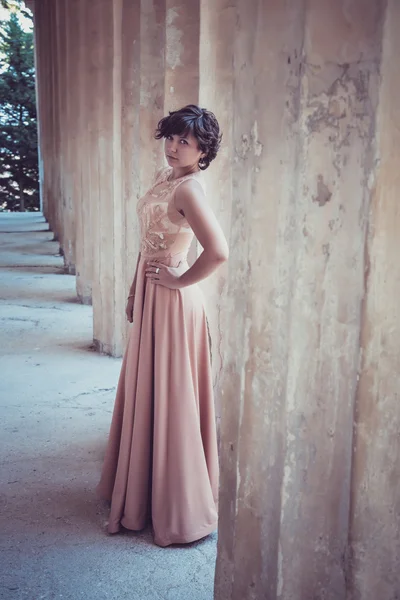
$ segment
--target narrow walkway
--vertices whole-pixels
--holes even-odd
[[[212,600],[216,539],[215,535],[193,545],[163,549],[153,545],[150,531],[109,536],[105,533],[106,509],[95,497],[94,488],[98,479],[111,416],[120,360],[99,355],[91,350],[92,328],[91,307],[79,305],[75,296],[75,277],[63,274],[63,261],[42,216],[37,214],[0,214],[0,399],[1,421],[0,448],[0,598],[6,600],[78,600],[128,599],[133,600]]]

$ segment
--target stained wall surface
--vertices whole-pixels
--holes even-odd
[[[186,0],[36,0],[34,5],[43,211],[61,245],[67,271],[76,273],[78,299],[93,304],[95,345],[100,351],[120,356],[126,343],[125,300],[134,272],[138,248],[135,204],[163,163],[162,144],[152,138],[157,121],[167,112],[192,101],[215,111],[224,132],[222,151],[205,176],[209,200],[230,242],[230,263],[201,285],[207,298],[212,341],[214,381],[220,422],[221,474],[219,542],[215,587],[215,600],[395,600],[399,594],[400,412],[398,407],[400,314],[399,217],[398,201],[400,136],[399,7],[397,0],[214,0]],[[191,260],[202,250],[194,245]]]
[[[332,2],[326,0],[306,3],[238,2],[233,62],[236,94],[233,106],[234,156],[230,267],[228,281],[228,316],[237,326],[230,327],[222,377],[220,534],[216,578],[216,598],[306,600],[311,598],[364,600],[396,598],[400,589],[399,557],[399,466],[398,349],[394,345],[400,331],[398,315],[399,243],[393,233],[398,225],[398,210],[394,208],[399,170],[394,166],[399,117],[396,95],[398,80],[395,64],[399,49],[393,33],[399,22],[398,4],[374,1]]]

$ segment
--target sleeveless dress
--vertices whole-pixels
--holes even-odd
[[[197,284],[174,290],[148,282],[145,276],[147,261],[154,260],[169,266],[187,265],[187,254],[194,234],[187,221],[175,208],[172,201],[176,189],[184,181],[193,178],[203,186],[201,173],[195,173],[170,181],[171,167],[161,171],[147,194],[138,201],[137,210],[141,228],[141,255],[137,268],[132,327],[122,365],[109,437],[100,483],[97,487],[98,494],[111,503],[108,531],[116,534],[121,526],[131,530],[141,530],[151,521],[153,526],[155,543],[161,546],[195,541],[214,531],[217,525],[218,466],[217,443],[207,320],[201,291]]]

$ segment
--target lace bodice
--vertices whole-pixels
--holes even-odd
[[[140,249],[142,256],[156,257],[160,256],[169,257],[188,251],[194,234],[187,220],[175,207],[172,201],[175,191],[182,182],[192,178],[197,179],[204,189],[201,172],[192,173],[183,177],[169,181],[168,178],[173,170],[168,166],[158,174],[153,185],[143,197],[138,201],[137,210],[141,232],[141,242]]]

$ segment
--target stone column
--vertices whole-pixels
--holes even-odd
[[[46,76],[46,63],[44,51],[45,43],[45,39],[47,31],[44,23],[43,4],[36,2],[34,6],[34,29],[35,51],[36,92],[38,131],[39,155],[39,178],[42,212],[48,221],[48,199],[45,188],[45,173],[43,167],[46,153],[45,150],[45,143],[47,138],[46,129],[48,122],[46,118],[46,97],[45,93],[48,80]]]
[[[136,212],[136,204],[139,197],[152,183],[155,173],[163,164],[163,145],[154,139],[154,130],[159,119],[163,116],[164,98],[165,9],[165,0],[144,1],[136,0],[130,3],[124,2],[115,7],[114,52],[115,67],[114,72],[114,159],[117,166],[114,170],[114,218],[114,238],[118,243],[115,249],[115,297],[114,312],[115,316],[114,331],[115,338],[112,353],[119,356],[123,353],[129,328],[125,316],[126,297],[134,275],[139,249],[139,233]]]
[[[285,440],[285,410],[290,317],[291,282],[294,265],[294,239],[298,225],[295,219],[297,174],[296,163],[299,145],[296,135],[299,108],[300,62],[302,52],[304,8],[302,3],[283,3],[267,0],[249,5],[245,0],[237,0],[236,6],[229,4],[228,14],[234,25],[234,99],[230,116],[233,125],[232,208],[225,207],[231,221],[228,290],[224,308],[226,312],[225,352],[221,386],[221,470],[219,538],[215,588],[215,598],[219,600],[273,599],[278,597],[278,566],[282,560],[279,544],[281,512],[281,491],[284,472]],[[229,55],[222,77],[230,87]],[[223,112],[227,121],[230,114]]]
[[[81,285],[81,268],[82,261],[85,266],[86,279],[87,283],[86,292],[78,296],[86,302],[93,302],[94,287],[97,294],[100,286],[94,282],[98,274],[98,269],[95,274],[95,265],[99,251],[98,233],[99,229],[98,216],[101,176],[98,139],[99,141],[100,108],[101,100],[98,76],[100,65],[100,58],[99,47],[101,43],[99,21],[99,12],[96,4],[90,0],[84,0],[80,6],[83,29],[82,49],[83,57],[82,68],[84,75],[84,80],[81,92],[83,107],[83,119],[82,126],[84,131],[82,152],[84,168],[82,174],[82,197],[81,204],[78,214],[79,223],[77,232],[79,252],[79,270],[80,274],[77,280],[78,291]],[[94,311],[101,310],[101,300],[94,302]],[[80,252],[83,247],[83,258]]]
[[[200,0],[166,0],[166,23],[165,58],[165,88],[164,113],[168,115],[169,111],[176,110],[187,104],[198,104],[199,92],[199,61],[200,39]]]
[[[98,136],[99,183],[97,205],[92,198],[92,213],[94,250],[93,299],[95,345],[100,351],[118,356],[123,353],[128,328],[125,316],[125,305],[128,290],[133,278],[138,252],[138,235],[136,213],[136,202],[139,195],[141,173],[139,163],[142,150],[138,145],[139,132],[140,58],[140,2],[128,3],[121,0],[113,3],[104,0],[98,3],[94,25],[98,36],[96,41],[98,65],[96,70],[97,102],[96,125]],[[151,103],[149,109],[154,110]]]
[[[114,16],[113,21],[113,59],[112,88],[113,92],[112,101],[113,109],[112,113],[113,117],[112,123],[113,135],[112,155],[113,167],[112,171],[113,215],[113,255],[109,265],[110,269],[109,274],[113,281],[113,291],[114,295],[112,309],[114,320],[112,324],[113,348],[111,354],[116,355],[121,355],[123,350],[122,343],[126,320],[125,315],[125,287],[123,279],[125,272],[126,259],[125,254],[125,212],[124,199],[122,193],[122,137],[125,133],[122,127],[122,81],[125,75],[122,71],[122,32],[124,15],[123,14],[123,0],[114,0],[113,5]]]
[[[140,17],[140,0],[130,1],[125,0],[122,6],[121,29],[120,39],[121,65],[121,164],[122,236],[121,253],[115,257],[121,266],[121,284],[117,301],[116,309],[121,316],[119,344],[119,353],[123,352],[127,341],[128,327],[124,312],[126,301],[135,270],[139,251],[139,232],[136,211],[137,200],[140,196],[140,158],[141,150],[138,143],[140,135],[139,117],[140,107]]]
[[[55,208],[51,198],[50,171],[50,164],[52,153],[52,104],[53,98],[52,65],[53,55],[49,50],[51,46],[51,11],[48,0],[35,3],[35,45],[38,103],[38,121],[40,152],[40,183],[42,203],[44,215],[49,223],[51,229],[55,234]]]
[[[293,216],[296,227],[294,252],[296,259],[291,291],[288,369],[286,400],[286,452],[282,490],[282,511],[280,529],[280,562],[278,591],[284,597],[301,598],[325,595],[327,600],[345,597],[347,590],[349,512],[351,508],[350,482],[351,478],[353,417],[358,374],[361,309],[364,293],[365,255],[364,251],[371,193],[368,178],[374,167],[373,147],[379,85],[379,68],[383,3],[378,0],[353,0],[350,4],[314,0],[307,4],[303,56],[299,167],[299,182]]]
[[[166,0],[165,76],[164,116],[171,111],[179,109],[188,104],[199,104],[199,81],[200,23],[200,0]],[[190,265],[196,260],[198,253],[198,241],[194,239],[188,253],[188,261]]]
[[[71,189],[71,167],[70,163],[71,151],[71,129],[70,125],[71,105],[75,92],[70,86],[71,62],[70,49],[68,41],[68,20],[71,7],[65,0],[55,0],[54,5],[56,16],[54,33],[56,48],[55,72],[54,73],[57,91],[57,102],[55,108],[56,133],[55,138],[56,150],[54,158],[54,198],[60,208],[60,213],[57,225],[61,251],[64,257],[64,264],[67,273],[74,273],[75,268],[74,263],[75,245],[74,214]]]
[[[232,196],[233,126],[232,128],[234,74],[233,67],[233,47],[235,36],[236,9],[230,0],[217,0],[211,4],[206,0],[202,0],[200,9],[201,17],[201,31],[199,60],[200,72],[199,104],[215,113],[223,133],[221,148],[216,159],[204,173],[207,189],[207,198],[229,242]],[[226,264],[211,277],[201,283],[207,302],[207,311],[212,343],[212,362],[217,416],[220,417],[221,401],[220,375],[223,367],[229,324],[226,319],[227,315],[227,279],[229,264]]]
[[[73,187],[75,214],[76,250],[75,262],[76,268],[76,289],[79,300],[84,304],[91,304],[92,287],[93,253],[90,190],[90,150],[89,137],[90,123],[92,116],[88,108],[91,91],[90,84],[91,80],[89,51],[91,40],[88,34],[89,23],[88,16],[88,0],[73,0],[71,13],[71,31],[74,37],[74,95],[75,101],[74,118]]]
[[[45,84],[43,74],[42,45],[43,27],[41,9],[33,0],[28,6],[32,12],[34,25],[33,31],[34,35],[34,53],[35,75],[35,87],[36,99],[37,121],[38,147],[39,193],[40,191],[40,210],[44,215],[47,211],[47,206],[45,202],[43,191],[43,156],[42,139],[44,135],[45,126],[43,125],[44,111],[44,98],[40,95]]]
[[[399,307],[400,289],[400,216],[399,205],[400,173],[398,161],[400,146],[400,74],[399,67],[400,45],[399,31],[400,23],[400,4],[394,0],[389,0],[384,27],[380,76],[379,108],[376,129],[376,152],[370,168],[365,173],[371,192],[370,218],[365,249],[364,282],[364,299],[362,313],[361,348],[361,362],[355,409],[353,470],[350,524],[350,587],[349,600],[368,600],[396,598],[400,589],[400,527],[399,523],[400,503],[399,487],[400,471],[400,418],[399,401],[400,379],[400,311]],[[379,26],[380,20],[374,22]]]
[[[114,202],[113,171],[116,166],[113,161],[114,139],[113,69],[114,53],[114,15],[113,4],[107,0],[96,0],[92,5],[92,18],[96,33],[95,48],[91,49],[97,56],[96,89],[97,93],[94,99],[98,104],[95,116],[96,137],[94,143],[97,147],[98,169],[98,195],[92,197],[93,233],[94,250],[93,259],[93,315],[94,341],[98,351],[114,354],[114,278],[113,274],[114,256]]]
[[[165,84],[164,75],[165,71],[166,11],[165,0],[141,0],[140,23],[140,148],[140,194],[144,193],[150,186],[158,169],[164,164],[163,143],[154,139],[154,133],[157,123],[164,115],[164,98]]]
[[[49,36],[47,50],[50,55],[50,64],[49,75],[50,79],[49,112],[50,127],[49,132],[49,152],[47,156],[48,174],[48,187],[49,201],[53,217],[52,228],[56,238],[59,242],[62,253],[64,244],[63,235],[63,204],[60,174],[61,150],[61,137],[60,132],[62,115],[61,108],[62,99],[61,96],[61,78],[60,71],[62,63],[62,58],[60,54],[61,45],[58,41],[57,36],[62,34],[58,33],[59,14],[60,8],[58,0],[47,2],[48,8],[49,20],[47,25]]]
[[[340,2],[315,0],[291,5],[265,0],[254,5],[238,0],[234,56],[235,72],[233,197],[228,302],[229,342],[222,384],[220,528],[216,578],[216,599],[240,600],[259,598],[292,600],[391,597],[398,588],[396,562],[398,527],[395,521],[398,447],[385,438],[385,433],[397,431],[395,411],[398,353],[391,337],[398,326],[395,263],[397,214],[394,208],[396,123],[395,30],[399,13],[390,2],[384,45],[382,103],[378,113],[382,28],[385,3],[378,0]],[[375,191],[373,185],[376,115],[381,162]],[[356,460],[353,451],[353,416],[356,420]],[[363,368],[358,385],[361,335]],[[349,548],[349,516],[353,545]],[[374,434],[380,443],[373,447]]]
[[[63,220],[64,242],[63,249],[66,273],[75,274],[76,236],[76,214],[78,179],[78,166],[75,159],[77,154],[76,139],[77,100],[79,96],[79,91],[75,83],[77,67],[77,41],[76,36],[78,24],[77,19],[77,6],[74,1],[66,0],[58,0],[62,9],[64,20],[60,26],[64,31],[62,38],[65,56],[64,61],[65,72],[62,81],[64,92],[64,115],[62,129],[62,145],[64,149],[62,169],[64,202]]]

